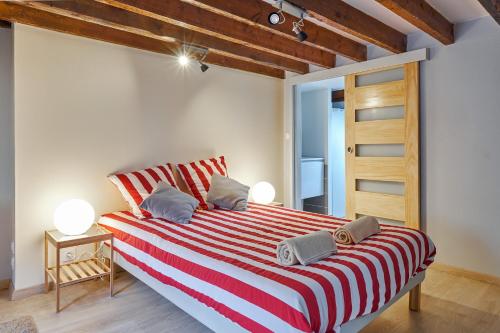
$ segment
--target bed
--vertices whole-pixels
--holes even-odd
[[[251,203],[247,211],[240,212],[221,210],[197,211],[188,225],[174,224],[161,219],[139,219],[129,212],[120,212],[103,215],[98,224],[114,232],[115,262],[212,330],[222,332],[357,332],[398,298],[423,281],[426,269],[433,261],[435,248],[431,240],[422,232],[398,226],[382,225],[382,232],[356,245],[340,246],[337,254],[310,266],[283,267],[276,263],[274,248],[283,239],[322,229],[333,231],[348,220],[285,208]]]

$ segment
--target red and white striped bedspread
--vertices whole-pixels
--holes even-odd
[[[310,266],[282,267],[275,262],[275,245],[283,239],[322,229],[333,231],[347,221],[323,215],[309,213],[283,208],[251,204],[246,212],[216,210],[196,212],[189,225],[181,225],[167,222],[161,219],[138,219],[128,212],[107,214],[100,219],[99,224],[113,232],[115,237],[115,249],[126,260],[162,283],[175,287],[248,331],[255,332],[326,332],[339,331],[340,325],[350,320],[376,311],[386,303],[417,273],[427,268],[434,258],[435,248],[431,240],[422,232],[406,228],[383,225],[382,232],[356,245],[340,246],[337,254]]]

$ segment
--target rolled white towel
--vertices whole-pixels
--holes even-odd
[[[336,244],[331,233],[325,230],[321,230],[304,235],[283,240],[278,244],[276,249],[277,255],[277,260],[280,265],[289,266],[297,264],[308,265],[328,257],[337,252]]]
[[[371,216],[363,216],[363,217],[345,224],[334,232],[334,236],[336,241],[341,244],[356,244],[369,237],[380,232],[380,226],[377,219]]]

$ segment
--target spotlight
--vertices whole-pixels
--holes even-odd
[[[305,31],[300,31],[297,35],[298,40],[301,42],[305,41],[308,37],[307,33],[303,32]]]
[[[199,63],[200,65],[200,69],[202,72],[206,72],[209,68],[209,66],[204,63],[200,61]]]
[[[275,12],[271,12],[268,16],[268,20],[269,24],[274,25],[283,24],[285,21],[285,17],[283,13],[282,7],[283,5],[283,0],[279,1],[279,10]]]
[[[271,12],[268,17],[268,22],[272,25],[276,25],[280,23],[281,19],[280,14],[277,12]]]
[[[304,20],[302,17],[301,20],[297,22],[293,22],[293,26],[292,31],[296,34],[299,41],[301,42],[305,41],[308,37],[307,33],[305,33],[302,29],[304,25]]]
[[[185,54],[183,54],[178,57],[178,61],[181,66],[184,67],[188,65],[190,60],[189,59]]]

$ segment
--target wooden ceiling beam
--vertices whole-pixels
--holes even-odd
[[[335,102],[343,102],[345,99],[345,95],[344,90],[334,90],[336,91],[332,91],[332,103]]]
[[[237,20],[241,20],[247,23],[252,24],[295,40],[297,35],[292,31],[293,23],[299,19],[284,12],[285,22],[282,24],[271,26],[268,21],[269,13],[278,11],[275,7],[261,0],[230,1],[210,0],[183,0],[185,1],[214,12]],[[306,22],[304,30],[308,35],[307,40],[303,43],[331,52],[341,55],[356,61],[367,61],[367,47],[364,45],[339,34],[310,22]]]
[[[305,63],[250,48],[246,46],[190,30],[148,17],[104,4],[88,0],[74,0],[70,1],[34,1],[24,2],[28,6],[53,13],[126,31],[164,41],[166,37],[171,37],[182,43],[204,47],[222,55],[228,55],[244,60],[258,63],[281,69],[303,74],[309,72],[309,66]]]
[[[7,21],[0,20],[0,28],[11,28],[11,23]]]
[[[267,52],[316,65],[329,68],[335,66],[335,54],[295,41],[278,34],[224,16],[179,0],[158,1],[154,0],[97,0],[100,2],[147,16],[199,32],[244,45]]]
[[[436,10],[424,0],[376,0],[381,4],[421,30],[435,38],[445,45],[454,44],[454,25],[450,22]]]
[[[482,5],[495,20],[499,25],[500,23],[500,0],[479,0],[479,1]]]
[[[399,53],[406,52],[406,36],[397,30],[379,21],[341,0],[290,0],[288,1],[306,10],[308,15],[326,24],[383,48],[395,53]]]
[[[169,55],[177,55],[182,48],[179,43],[170,41],[160,41],[156,39],[96,24],[39,10],[25,5],[21,2],[15,2],[13,3],[0,1],[0,19],[74,35],[144,50]],[[278,78],[284,78],[285,74],[283,70],[278,69],[263,65],[229,57],[215,53],[209,52],[205,60],[206,63],[232,68]]]

